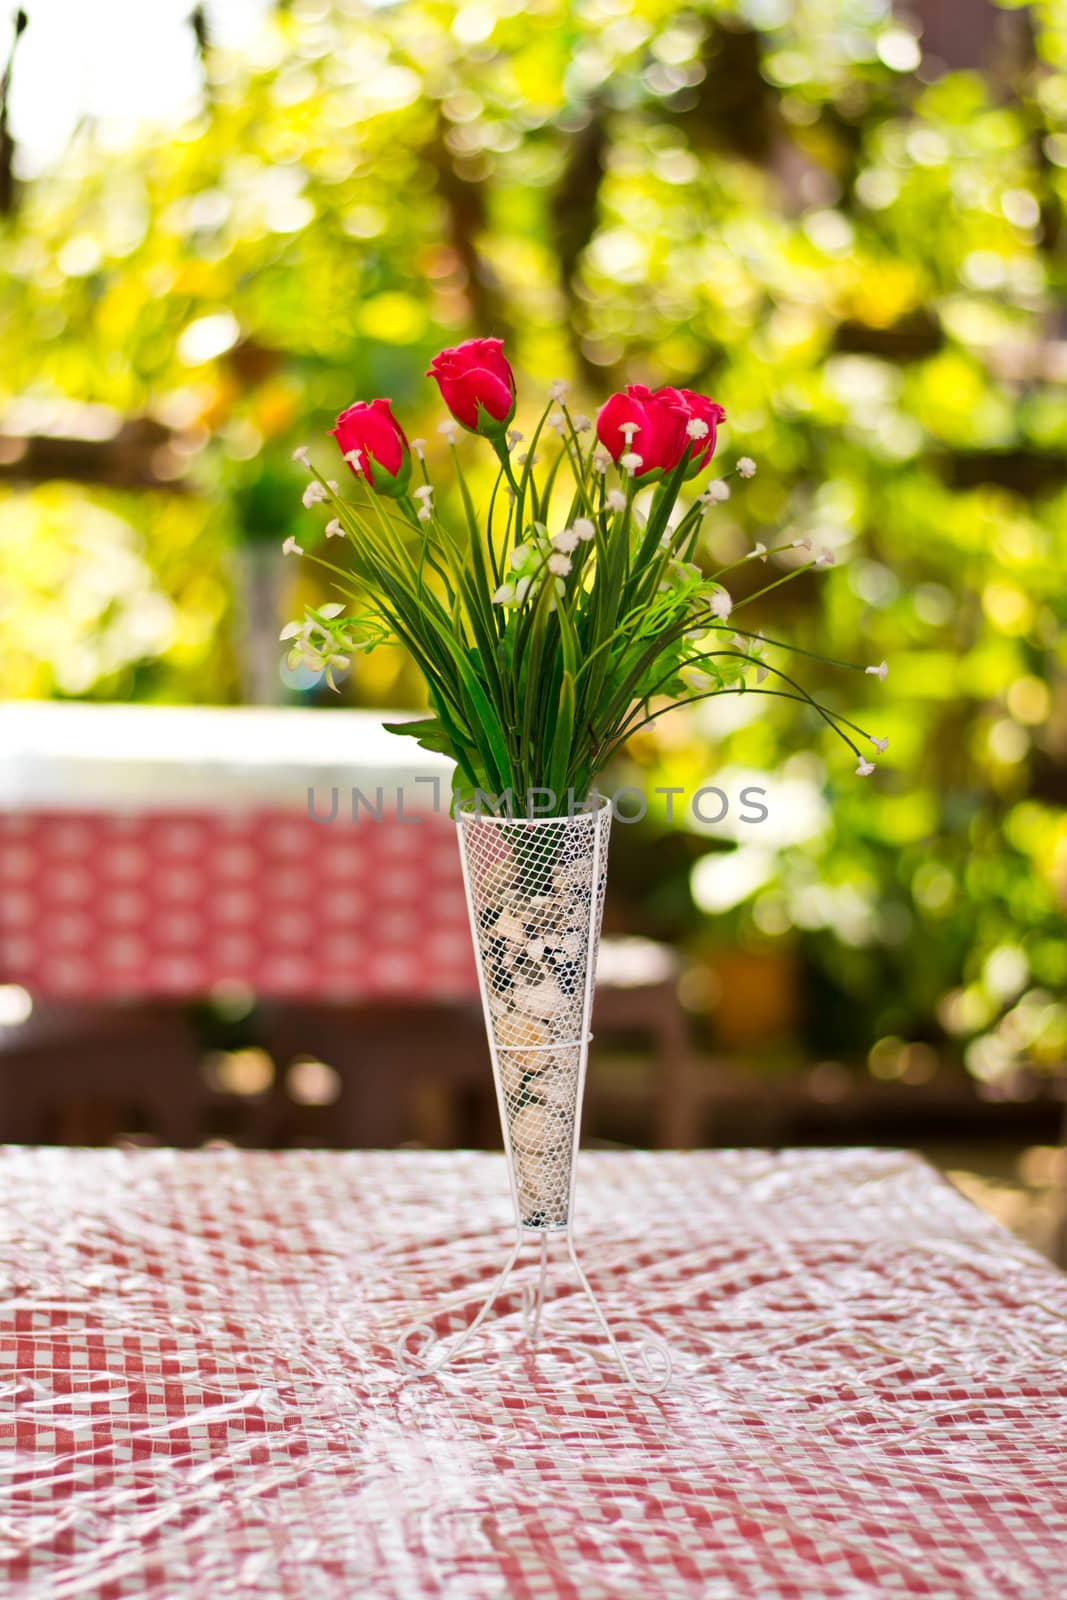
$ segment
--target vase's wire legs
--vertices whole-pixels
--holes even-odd
[[[529,1343],[536,1348],[539,1342],[541,1317],[544,1304],[547,1269],[548,1237],[547,1233],[541,1236],[539,1268],[536,1286],[524,1284],[522,1302],[522,1317],[524,1333]]]
[[[673,1368],[669,1347],[657,1336],[632,1323],[622,1325],[632,1330],[638,1338],[637,1352],[643,1372],[635,1371],[622,1352],[589,1281],[578,1259],[574,1242],[568,1229],[567,1242],[569,1256],[583,1290],[607,1339],[613,1355],[625,1379],[635,1390],[652,1395],[662,1393],[670,1384]]]
[[[427,1359],[425,1353],[438,1337],[428,1322],[416,1322],[403,1331],[394,1342],[394,1354],[398,1364],[407,1371],[433,1374],[453,1361],[473,1336],[498,1298],[513,1267],[523,1243],[521,1234],[517,1239],[507,1260],[473,1321],[433,1359]],[[416,1335],[422,1336],[418,1350],[408,1349],[409,1342]]]

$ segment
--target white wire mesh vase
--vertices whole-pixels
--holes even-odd
[[[657,1393],[671,1381],[671,1357],[663,1342],[637,1328],[636,1363],[624,1354],[577,1257],[573,1233],[575,1184],[595,978],[607,869],[611,803],[598,797],[587,807],[553,818],[496,817],[475,810],[457,815],[459,846],[514,1209],[516,1234],[512,1251],[473,1321],[448,1343],[432,1351],[433,1331],[424,1321],[406,1330],[396,1343],[397,1358],[406,1368],[434,1373],[455,1359],[496,1303],[526,1242],[540,1244],[536,1285],[523,1287],[523,1330],[533,1346],[540,1337],[550,1239],[562,1237],[571,1263],[623,1376],[636,1388]],[[417,1333],[422,1345],[416,1353],[411,1342]]]

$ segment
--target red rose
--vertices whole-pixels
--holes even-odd
[[[676,468],[686,452],[691,452],[691,464],[686,476],[691,477],[707,463],[715,447],[716,427],[726,416],[722,407],[691,391],[665,387],[653,392],[645,386],[631,385],[624,391],[610,397],[597,416],[597,432],[601,443],[616,463],[627,452],[641,457],[641,467],[633,474],[638,482],[649,482],[667,476]],[[703,423],[707,431],[698,437],[688,431],[690,422]]]
[[[685,477],[691,478],[701,471],[710,461],[716,446],[717,426],[725,420],[724,407],[706,397],[687,389],[662,388],[656,392],[657,397],[670,397],[672,404],[680,404],[687,411],[687,436],[692,439],[690,465]],[[691,433],[688,426],[690,422],[704,423],[707,431],[697,436],[696,430]]]
[[[499,436],[513,419],[516,406],[516,386],[513,372],[503,353],[503,342],[498,339],[474,339],[436,354],[427,374],[437,381],[444,402],[455,419],[468,430],[489,437]]]
[[[332,432],[353,473],[363,478],[378,492],[397,497],[406,492],[411,470],[410,449],[404,432],[392,415],[390,399],[376,399],[369,403],[357,402],[341,413]]]
[[[641,465],[633,474],[637,481],[648,482],[669,473],[679,462],[688,442],[686,431],[688,416],[684,403],[673,397],[675,391],[660,391],[655,394],[643,385],[628,385],[624,392],[612,395],[601,409],[597,418],[597,433],[601,443],[617,464],[624,454],[635,454],[641,458]]]

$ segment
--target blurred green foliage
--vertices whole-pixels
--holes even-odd
[[[208,51],[203,112],[193,123],[117,151],[82,130],[59,170],[28,185],[3,238],[0,379],[10,418],[46,416],[60,433],[67,401],[150,418],[172,430],[155,463],[165,487],[140,492],[17,483],[0,500],[0,686],[10,695],[227,699],[237,691],[228,621],[227,551],[236,539],[277,541],[304,523],[290,453],[354,397],[391,394],[411,433],[433,438],[439,411],[422,373],[433,350],[471,334],[501,334],[536,403],[548,378],[569,375],[588,411],[623,380],[683,383],[713,394],[729,412],[728,451],[756,456],[760,475],[720,511],[710,555],[807,536],[838,555],[833,572],[792,585],[758,619],[772,636],[891,669],[887,685],[806,664],[805,681],[891,743],[875,779],[859,783],[813,723],[757,699],[679,713],[633,743],[624,776],[697,787],[718,772],[760,775],[772,813],[764,828],[672,830],[663,816],[617,842],[639,923],[702,945],[727,940],[758,954],[802,953],[808,1048],[907,1073],[906,1040],[957,1045],[971,1070],[992,1083],[1020,1064],[1051,1069],[1067,1051],[1065,688],[1067,22],[1057,5],[965,7],[930,41],[894,18],[887,0],[584,0],[415,1],[371,10],[291,0],[243,59]],[[414,692],[395,654],[361,666],[356,698],[394,704]]]

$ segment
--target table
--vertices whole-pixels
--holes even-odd
[[[98,705],[23,702],[0,707],[0,981],[22,985],[37,997],[63,1000],[196,999],[235,985],[269,997],[348,1002],[400,997],[439,1001],[472,999],[478,994],[454,830],[448,815],[452,763],[386,732],[378,715],[360,712],[287,709]],[[338,816],[327,824],[307,815],[310,789],[317,817]]]
[[[566,1295],[548,1309],[548,1340],[535,1358],[517,1341],[518,1305],[508,1302],[462,1365],[435,1379],[401,1377],[391,1356],[391,1338],[425,1306],[451,1294],[455,1327],[498,1261],[508,1234],[503,1158],[480,1154],[8,1150],[0,1159],[0,1355],[6,1365],[0,1465],[0,1589],[45,1600],[213,1600],[232,1594],[311,1600],[491,1600],[689,1600],[820,1600],[899,1595],[978,1600],[1062,1600],[1067,1569],[1067,1281],[906,1153],[583,1154],[577,1234],[609,1316],[634,1311],[672,1343],[678,1378],[665,1397],[637,1396],[597,1359],[601,1341]],[[572,1344],[550,1336],[559,1316],[576,1318]]]

